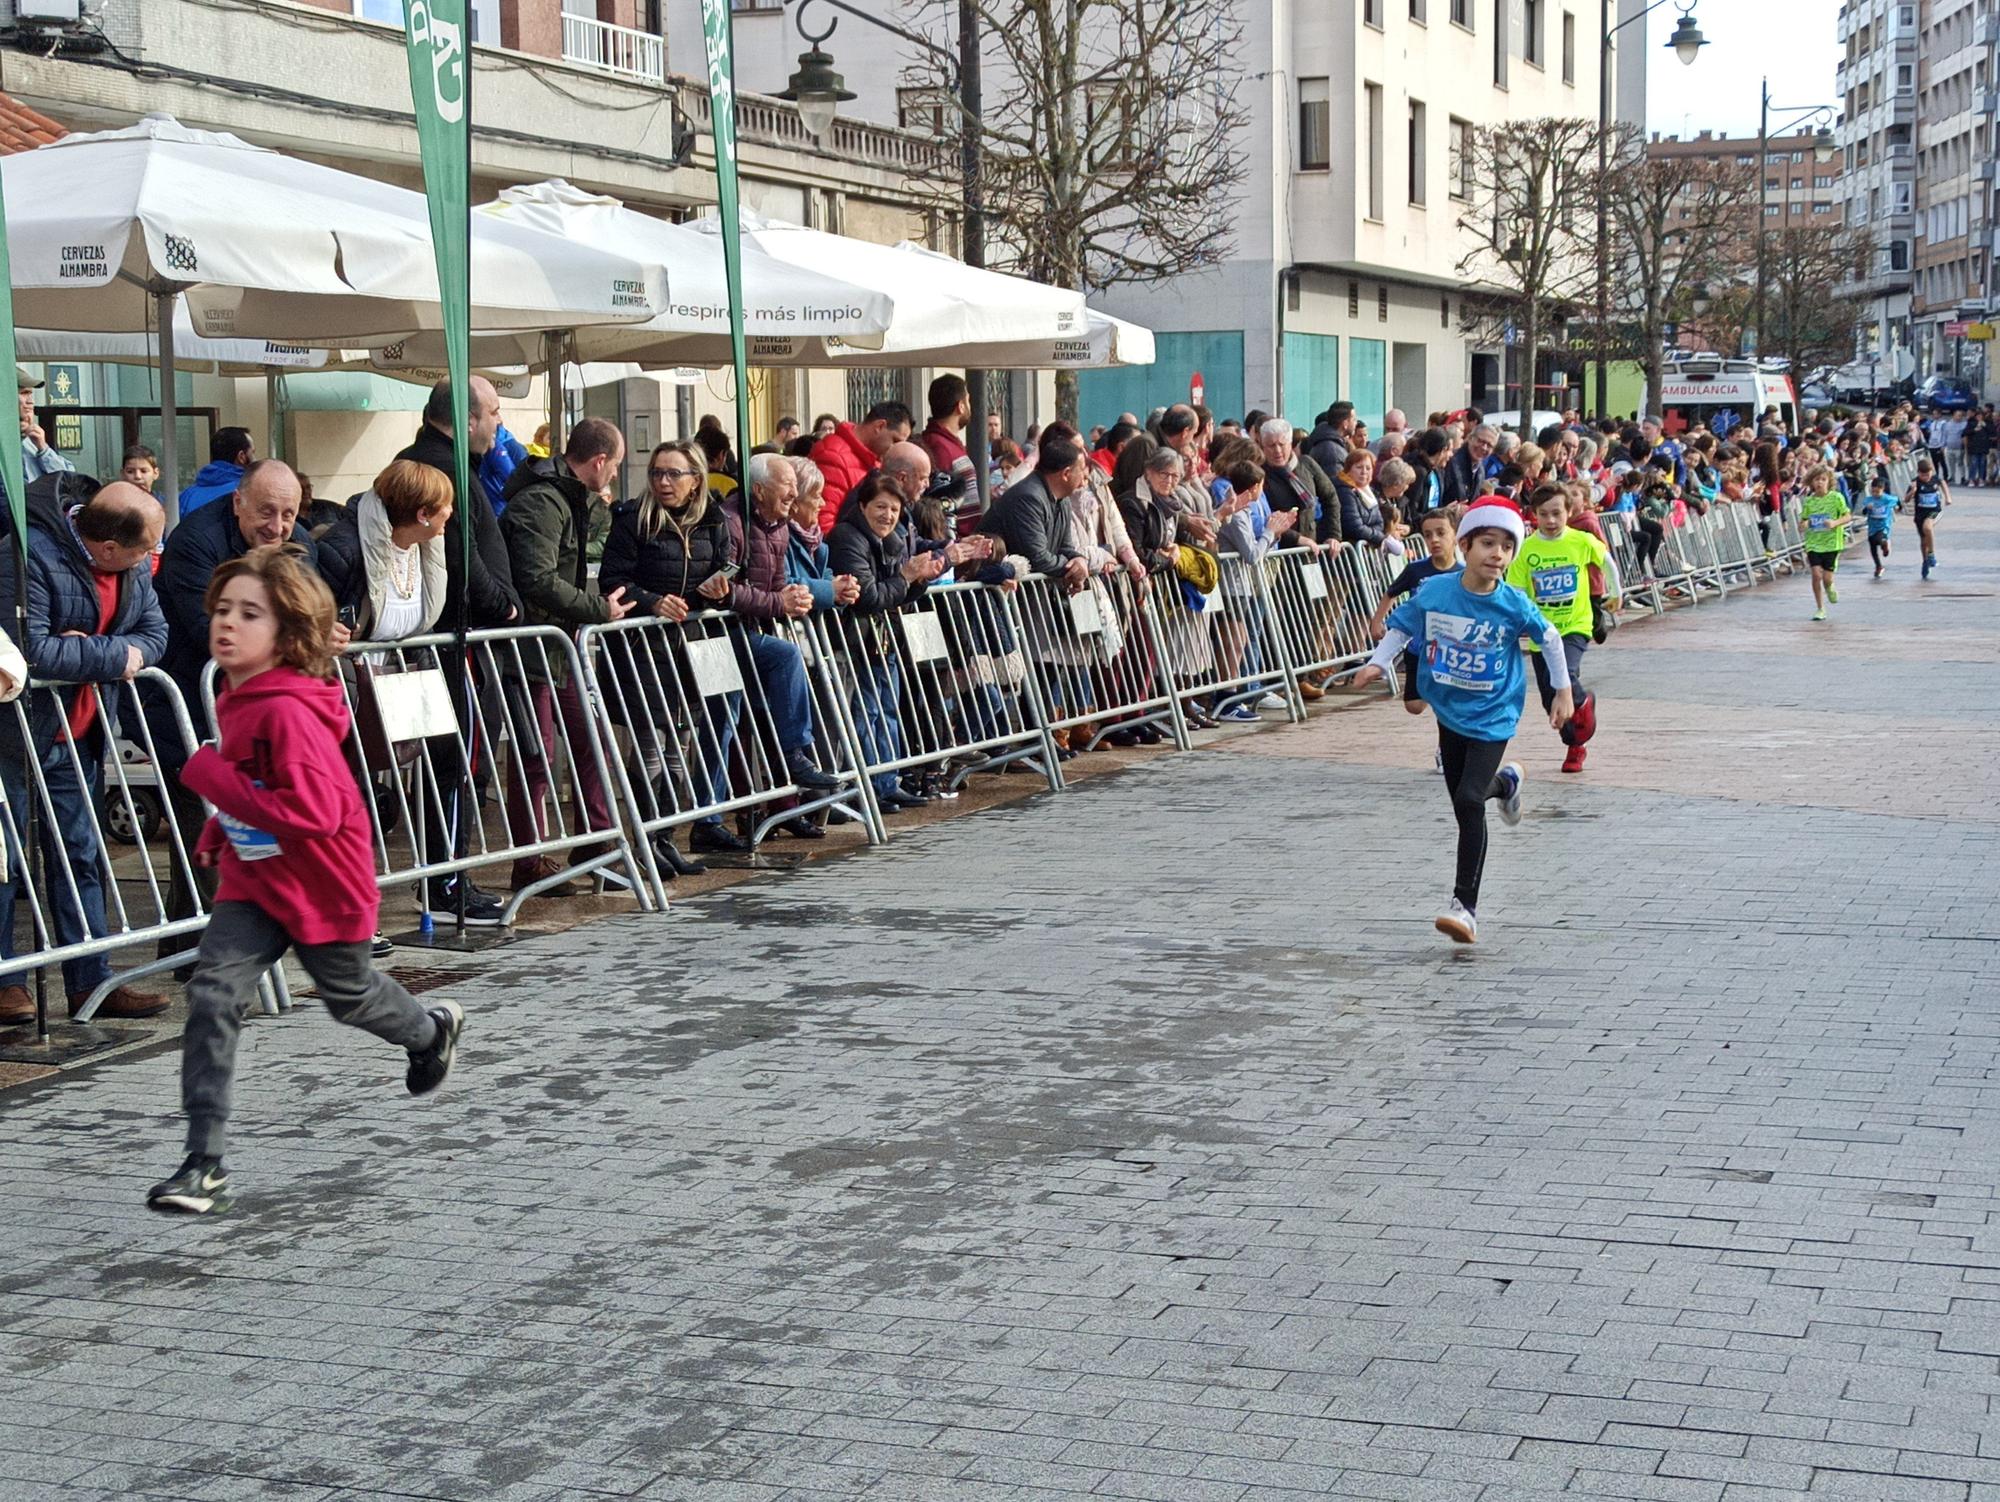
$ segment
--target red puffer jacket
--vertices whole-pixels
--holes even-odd
[[[859,436],[853,423],[843,421],[838,424],[835,431],[815,444],[809,455],[824,475],[825,485],[819,521],[822,534],[830,534],[842,501],[880,462]]]

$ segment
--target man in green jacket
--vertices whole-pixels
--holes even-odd
[[[584,626],[619,620],[633,609],[622,588],[602,595],[591,576],[586,555],[598,493],[616,476],[624,454],[624,439],[612,422],[586,417],[571,430],[563,454],[521,465],[510,478],[500,521],[526,623],[574,632]],[[571,833],[615,828],[591,737],[583,688],[566,670],[566,657],[555,643],[523,641],[517,668],[512,651],[502,652],[502,670],[508,677],[509,721],[520,756],[507,790],[506,810],[511,844],[527,845],[547,837],[543,814],[550,787],[558,721],[569,753],[575,800]],[[515,860],[512,885],[517,890],[560,874],[558,865],[547,856]],[[562,895],[573,888],[549,888],[540,895]]]

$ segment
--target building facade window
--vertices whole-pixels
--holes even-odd
[[[1450,0],[1451,9],[1450,16],[1452,23],[1468,30],[1474,29],[1474,0]]]
[[[1562,80],[1567,85],[1574,85],[1576,80],[1576,21],[1573,13],[1564,12],[1562,18]]]
[[[1385,150],[1384,95],[1382,85],[1368,82],[1365,86],[1366,198],[1366,218],[1379,222],[1383,217]]]
[[[1509,59],[1508,48],[1509,0],[1494,0],[1493,82],[1496,87],[1505,88],[1508,84]]]
[[[1300,79],[1299,116],[1299,165],[1301,170],[1324,170],[1330,167],[1330,107],[1329,80],[1324,77]]]
[[[1408,203],[1422,207],[1427,201],[1427,145],[1426,106],[1422,101],[1410,100],[1408,109],[1407,136],[1408,179],[1407,188]]]
[[[1382,27],[1382,12],[1383,0],[1363,0],[1363,20],[1365,24],[1378,29]]]
[[[1464,201],[1469,197],[1469,177],[1472,154],[1472,137],[1473,127],[1470,122],[1451,116],[1448,121],[1447,152],[1447,187],[1449,196],[1455,200]]]
[[[1524,28],[1523,60],[1530,65],[1538,68],[1544,66],[1544,52],[1542,30],[1543,0],[1522,0]]]

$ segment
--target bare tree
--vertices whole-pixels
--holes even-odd
[[[1646,153],[1643,137],[1628,128],[1621,133],[1606,191],[1613,245],[1612,323],[1605,340],[1615,355],[1641,364],[1654,408],[1663,385],[1667,326],[1690,320],[1698,299],[1741,277],[1752,256],[1758,212],[1758,190],[1754,170],[1691,156]]]
[[[1122,283],[1152,283],[1220,265],[1233,247],[1233,208],[1240,169],[1238,135],[1248,118],[1236,99],[1241,21],[1234,0],[974,0],[983,53],[981,173],[991,265],[1085,293]],[[950,98],[940,62],[924,56],[906,72],[906,81]],[[1066,371],[1058,379],[1059,409],[1075,420],[1075,377]],[[955,198],[957,189],[932,184],[942,198]]]
[[[1765,323],[1760,350],[1764,356],[1787,359],[1795,379],[1802,380],[1819,366],[1844,362],[1853,354],[1854,328],[1865,312],[1865,298],[1838,295],[1835,289],[1863,279],[1870,250],[1865,232],[1845,227],[1795,225],[1769,231],[1765,237]],[[1748,276],[1740,276],[1721,288],[1713,288],[1690,322],[1707,344],[1720,351],[1741,349],[1746,329],[1754,322],[1755,286]]]
[[[1537,369],[1546,335],[1558,316],[1589,293],[1595,278],[1590,239],[1596,210],[1598,125],[1584,118],[1542,117],[1475,129],[1458,170],[1467,201],[1458,223],[1471,242],[1457,269],[1475,282],[1477,301],[1489,315],[1515,325],[1521,364],[1520,426],[1524,434],[1532,429]]]

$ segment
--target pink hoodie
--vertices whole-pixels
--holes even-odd
[[[373,936],[379,908],[371,825],[342,746],[351,720],[341,686],[280,665],[221,693],[217,702],[218,748],[200,748],[186,763],[182,783],[220,811],[203,830],[199,850],[221,852],[218,900],[253,903],[279,922],[300,945],[365,941]]]

